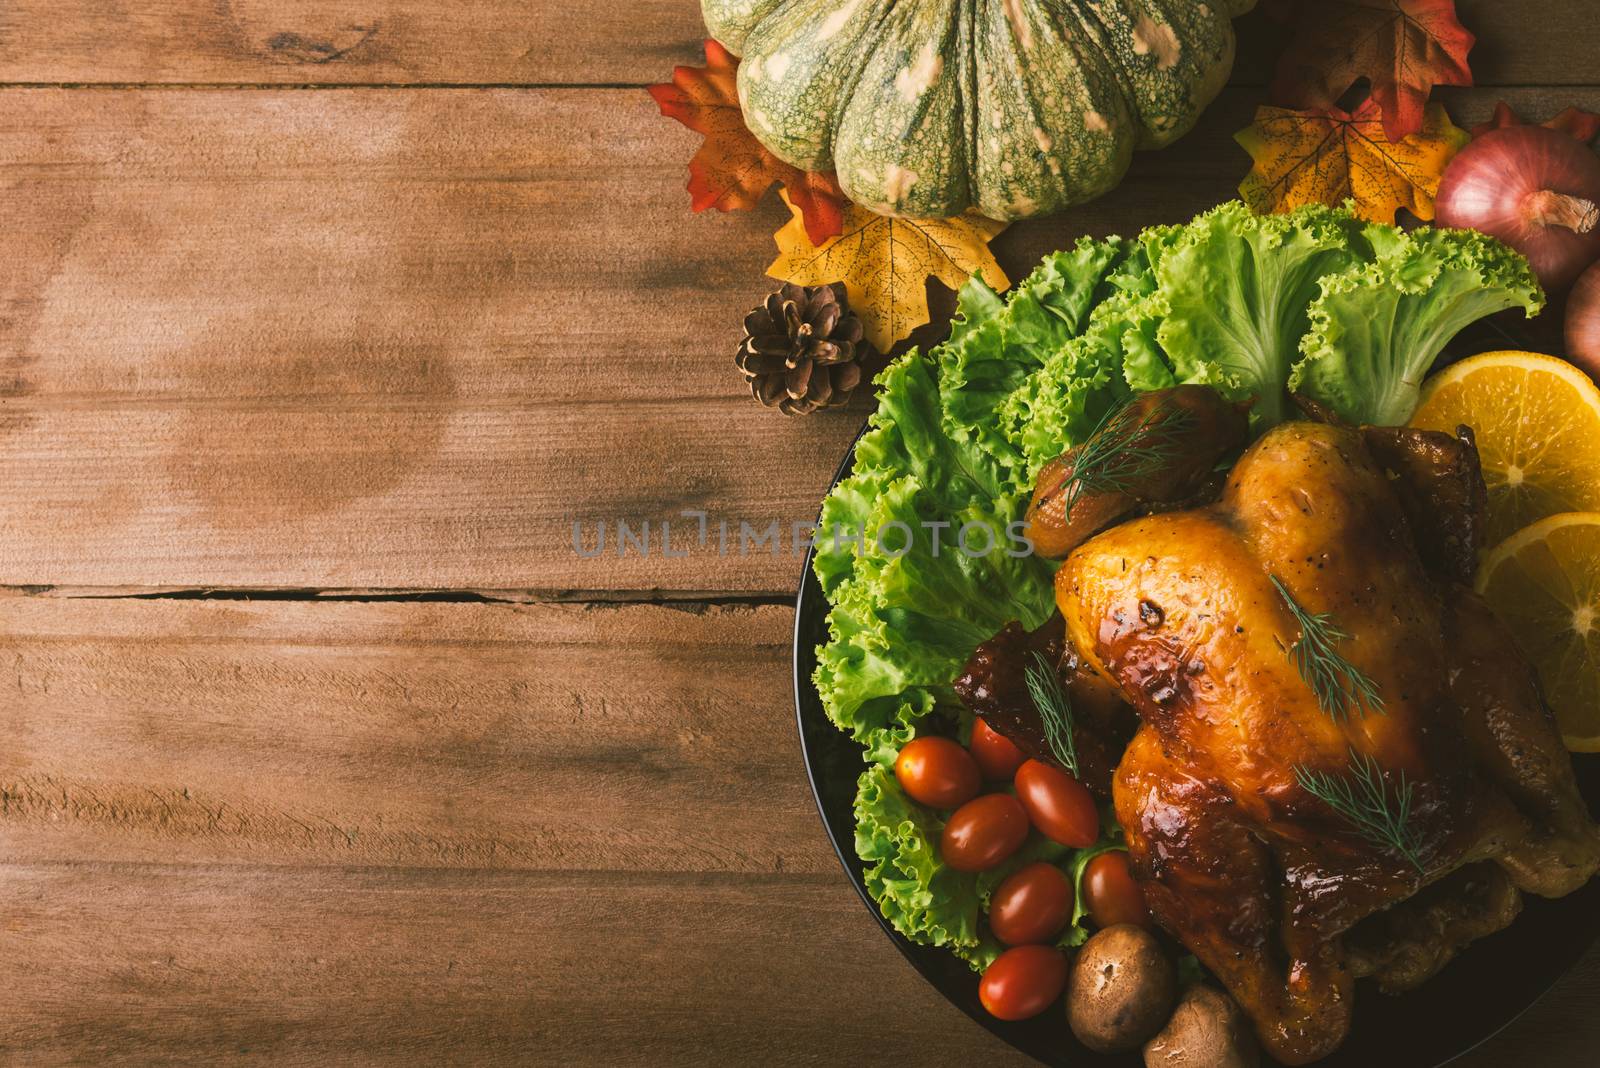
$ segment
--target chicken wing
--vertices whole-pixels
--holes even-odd
[[[1139,722],[1113,686],[1085,666],[1081,658],[1065,644],[1062,618],[1057,613],[1031,632],[1014,620],[976,649],[953,684],[956,692],[971,711],[1019,747],[1025,755],[1061,766],[1061,762],[1048,743],[1045,727],[1026,684],[1026,672],[1039,660],[1057,673],[1074,714],[1072,729],[1078,779],[1101,798],[1110,797],[1112,774]]]

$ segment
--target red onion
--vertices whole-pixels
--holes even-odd
[[[1445,170],[1436,200],[1436,221],[1440,226],[1475,229],[1498,238],[1525,255],[1547,291],[1560,292],[1600,255],[1600,156],[1570,136],[1541,126],[1512,126],[1485,132],[1462,149]]]
[[[1580,276],[1569,295],[1564,324],[1566,353],[1569,361],[1582,369],[1593,379],[1600,382],[1600,263],[1590,267]]]

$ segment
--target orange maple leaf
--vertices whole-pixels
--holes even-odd
[[[1317,0],[1303,5],[1297,34],[1281,58],[1270,92],[1274,103],[1295,108],[1329,109],[1362,77],[1371,82],[1371,96],[1381,110],[1387,139],[1395,143],[1423,129],[1426,100],[1434,85],[1472,86],[1473,80],[1466,58],[1476,39],[1456,18],[1454,0]]]
[[[790,204],[795,216],[773,236],[780,253],[766,272],[774,278],[807,286],[843,282],[851,307],[861,319],[869,342],[880,352],[888,353],[894,344],[928,321],[927,279],[932,276],[956,291],[975,273],[996,290],[1005,290],[1010,283],[988,247],[988,242],[1008,225],[971,213],[947,219],[916,219],[876,215],[854,204],[847,209],[847,232],[818,244],[808,240],[796,205]]]
[[[833,174],[807,173],[777,158],[750,133],[743,119],[735,81],[739,60],[713,39],[704,41],[706,67],[676,66],[672,82],[647,86],[647,90],[657,103],[662,114],[705,136],[703,143],[690,162],[688,188],[695,213],[713,207],[722,212],[752,209],[774,183],[781,183],[802,213],[810,240],[819,243],[841,232],[846,199]]]
[[[1569,107],[1539,125],[1563,132],[1586,144],[1592,142],[1600,133],[1600,115],[1574,107]],[[1471,128],[1471,136],[1475,138],[1493,129],[1527,124],[1502,100],[1497,105],[1492,118]]]
[[[1235,136],[1255,162],[1239,189],[1244,201],[1257,213],[1286,212],[1310,203],[1337,205],[1348,200],[1356,212],[1369,220],[1392,223],[1399,208],[1406,208],[1421,220],[1432,220],[1439,180],[1447,163],[1470,138],[1452,123],[1440,104],[1431,104],[1426,110],[1422,130],[1396,143],[1386,139],[1377,103],[1369,98],[1351,114],[1337,109],[1300,111],[1271,107],[1259,107],[1253,124]]]

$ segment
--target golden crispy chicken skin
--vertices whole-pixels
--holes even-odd
[[[1359,430],[1301,421],[1276,427],[1244,453],[1216,505],[1124,522],[1077,547],[1057,574],[1056,593],[1070,646],[1133,707],[1141,724],[1115,772],[1112,797],[1153,914],[1211,969],[1252,1017],[1267,1049],[1285,1064],[1308,1064],[1337,1048],[1350,1027],[1356,971],[1389,977],[1394,988],[1430,975],[1463,943],[1507,922],[1517,909],[1486,875],[1439,885],[1421,916],[1454,916],[1453,923],[1396,922],[1366,939],[1353,959],[1345,937],[1357,924],[1466,866],[1494,862],[1520,889],[1553,896],[1576,889],[1600,866],[1600,837],[1574,787],[1569,759],[1525,664],[1480,600],[1453,579],[1460,564],[1433,560],[1433,549],[1458,557],[1470,524],[1414,534],[1402,493],[1430,493],[1430,479],[1457,488],[1439,506],[1471,509],[1482,498],[1458,491],[1463,460],[1444,438],[1417,441],[1437,462],[1398,463],[1406,444],[1382,435],[1375,450]],[[1305,775],[1346,778],[1359,761],[1379,770],[1390,797],[1409,791],[1408,852],[1369,836],[1304,786]],[[1330,714],[1288,653],[1303,634],[1289,597],[1306,613],[1323,614],[1346,635],[1336,643],[1339,656],[1370,679],[1378,698]]]

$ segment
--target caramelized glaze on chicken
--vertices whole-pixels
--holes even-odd
[[[1139,721],[1114,687],[1090,668],[1065,644],[1062,616],[1058,613],[1030,632],[1014,621],[976,649],[953,686],[967,706],[1028,756],[1062,767],[1047,740],[1046,730],[1026,684],[1026,672],[1039,656],[1056,670],[1073,712],[1073,738],[1077,761],[1077,777],[1092,792],[1102,798],[1110,797],[1113,772]]]
[[[1226,986],[1254,1020],[1267,1049],[1286,1064],[1306,1064],[1336,1049],[1351,1024],[1354,980],[1372,973],[1394,990],[1426,979],[1465,942],[1510,922],[1518,889],[1555,897],[1581,886],[1600,864],[1600,838],[1576,789],[1568,757],[1530,673],[1501,626],[1460,579],[1475,544],[1482,494],[1470,441],[1299,422],[1278,426],[1244,453],[1213,506],[1135,518],[1083,543],[1064,561],[1055,586],[1069,644],[1135,710],[1141,724],[1114,773],[1114,804],[1152,911]],[[1302,774],[1347,775],[1354,760],[1372,760],[1396,795],[1408,788],[1415,861],[1362,831],[1303,787]],[[1274,578],[1307,613],[1324,614],[1345,633],[1338,653],[1372,680],[1382,704],[1330,715],[1287,654],[1302,632]],[[1427,887],[1432,896],[1346,938],[1361,923]]]
[[[1132,519],[1090,538],[1085,528],[1181,495],[1171,475],[1152,488],[1122,485],[1103,499],[1081,495],[1071,517],[1043,513],[1077,456],[1070,453],[1041,474],[1030,519],[1049,528],[1040,550],[1066,559],[1055,580],[1059,615],[1030,635],[1014,623],[977,651],[955,687],[971,707],[1033,755],[1049,758],[1021,676],[1031,656],[1043,650],[1086,710],[1075,726],[1091,787],[1109,784],[1134,866],[1154,915],[1222,981],[1254,1021],[1265,1047],[1284,1064],[1307,1064],[1337,1049],[1351,1025],[1356,979],[1370,976],[1387,992],[1409,989],[1433,975],[1467,944],[1512,922],[1523,892],[1560,897],[1585,883],[1600,865],[1600,836],[1574,783],[1571,763],[1532,673],[1503,627],[1468,586],[1481,544],[1483,484],[1471,435],[1297,422],[1276,427],[1246,451],[1210,504]],[[1290,654],[1303,632],[1285,597],[1339,628],[1338,654],[1369,679],[1378,700],[1329,711]],[[1348,776],[1358,760],[1379,771],[1388,797],[1408,796],[1406,849],[1363,830],[1305,787],[1304,775]],[[1199,490],[1199,474],[1238,445],[1239,426],[1226,415],[1185,422],[1183,494]],[[1218,413],[1220,401],[1185,395],[1183,404]],[[1170,391],[1143,397],[1146,406],[1167,403]]]

